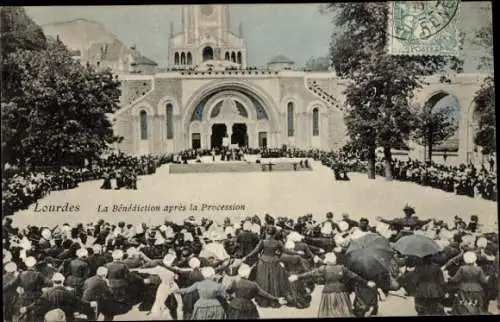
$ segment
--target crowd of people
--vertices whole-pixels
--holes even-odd
[[[5,321],[52,321],[95,320],[101,314],[107,322],[117,315],[126,314],[136,305],[148,314],[148,319],[250,319],[259,317],[259,307],[279,308],[284,306],[302,309],[310,307],[312,293],[318,285],[323,285],[317,317],[361,317],[378,315],[379,301],[399,290],[413,300],[417,315],[486,314],[491,300],[498,297],[498,233],[490,233],[481,226],[478,216],[473,215],[468,223],[457,216],[452,224],[438,219],[422,220],[415,216],[415,210],[408,205],[403,209],[404,217],[391,220],[377,218],[378,223],[371,223],[366,217],[355,220],[345,213],[339,218],[328,212],[325,219],[316,221],[311,214],[295,219],[252,216],[232,222],[228,217],[220,225],[206,218],[199,220],[192,216],[177,224],[168,220],[157,226],[142,224],[135,226],[121,222],[116,225],[103,221],[48,227],[30,225],[24,228],[13,227],[11,218],[6,218],[3,223],[4,317]],[[419,237],[440,246],[433,251],[422,254],[414,253],[400,247],[405,238]],[[370,251],[362,256],[381,256],[381,260],[366,267],[365,260],[356,256],[366,248]],[[412,242],[414,252],[429,249]],[[356,298],[351,303],[350,294]]]
[[[82,182],[92,180],[105,179],[104,189],[108,189],[109,180],[112,178],[117,178],[117,186],[132,189],[136,186],[137,175],[145,175],[154,173],[159,165],[167,162],[168,158],[164,156],[145,156],[137,157],[129,156],[123,153],[115,153],[99,160],[84,167],[35,168],[27,170],[11,168],[4,172],[2,178],[2,215],[5,216],[11,215],[18,211],[26,209],[32,204],[54,191],[72,189],[76,188]]]

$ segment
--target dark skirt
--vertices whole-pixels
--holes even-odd
[[[354,317],[354,316],[349,295],[347,292],[335,292],[331,293],[323,293],[321,298],[318,313],[318,318],[337,317]]]
[[[269,261],[260,259],[256,267],[255,277],[255,281],[263,290],[276,297],[285,297],[289,292],[289,283],[287,274],[283,267],[279,263],[278,261]],[[259,296],[255,298],[257,303],[260,307],[278,307],[279,305],[274,301]]]
[[[231,302],[229,306],[227,314],[228,314],[228,319],[259,319],[259,314],[257,308],[252,300],[240,298],[234,298]]]
[[[217,299],[200,299],[195,304],[191,318],[191,320],[219,320],[226,319],[226,313],[223,307]]]
[[[453,313],[457,315],[473,315],[484,314],[484,298],[484,292],[470,292],[459,290],[455,295],[455,299],[453,309]]]
[[[307,286],[306,282],[301,280],[297,280],[297,281],[290,283],[289,293],[286,297],[287,301],[287,306],[294,307],[299,309],[303,309],[309,307],[312,299],[310,293],[306,291]]]

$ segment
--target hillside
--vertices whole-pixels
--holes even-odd
[[[103,24],[93,21],[85,19],[76,19],[69,21],[52,23],[50,24],[42,25],[44,32],[47,36],[55,37],[59,36],[60,40],[69,48],[73,50],[79,50],[84,52],[95,43],[110,43],[117,42],[126,49],[128,47],[118,40],[117,36],[107,30]]]

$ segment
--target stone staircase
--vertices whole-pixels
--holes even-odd
[[[329,108],[334,107],[338,109],[340,106],[338,100],[326,90],[319,85],[317,81],[310,79],[306,78],[304,78],[305,86],[312,94],[321,100],[326,103],[326,104]]]

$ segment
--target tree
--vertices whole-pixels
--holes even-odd
[[[310,58],[309,58],[305,65],[305,70],[315,72],[320,71],[328,71],[330,67],[330,59],[327,57],[312,57]]]
[[[474,138],[474,143],[483,148],[483,154],[488,154],[496,152],[496,122],[495,99],[495,90],[493,77],[487,77],[481,87],[476,93],[475,100],[475,111],[474,115],[477,119],[476,132]]]
[[[0,39],[2,46],[2,58],[4,58],[11,53],[20,50],[42,50],[46,48],[47,44],[46,38],[41,27],[36,24],[26,13],[24,7],[2,7],[0,10],[0,22],[1,28]]]
[[[47,48],[38,51],[28,50],[19,50],[9,53],[2,62],[2,133],[3,137],[2,148],[3,155],[2,164],[8,163],[22,165],[47,165],[58,166],[66,164],[82,164],[85,158],[89,159],[98,157],[115,139],[110,122],[105,115],[117,111],[120,93],[119,82],[109,70],[97,71],[90,66],[83,66],[72,58],[68,51],[60,41],[52,41],[47,44]]]
[[[337,75],[351,81],[344,93],[346,97],[345,106],[345,119],[349,137],[365,147],[368,163],[368,177],[374,179],[375,157],[375,148],[383,147],[385,164],[385,178],[392,180],[392,159],[391,148],[404,145],[418,126],[418,118],[411,101],[416,90],[425,84],[424,77],[447,69],[461,71],[462,62],[453,57],[431,56],[394,56],[387,53],[386,45],[388,36],[385,32],[388,16],[388,3],[361,2],[359,3],[335,3],[327,5],[324,9],[335,14],[334,22],[338,31],[333,33],[330,53]]]
[[[473,116],[477,119],[476,130],[474,137],[474,143],[482,148],[483,154],[489,154],[496,151],[496,123],[495,98],[494,77],[491,75],[485,79],[480,89],[476,92],[474,100],[476,105]],[[488,70],[491,74],[493,70],[493,44],[492,21],[490,20],[487,25],[483,26],[476,31],[474,40],[474,44],[484,52],[480,59],[477,69]],[[491,14],[491,8],[489,5],[481,9],[489,14]]]
[[[454,116],[455,108],[448,106],[438,109],[432,109],[432,107],[427,106],[425,107],[416,109],[421,112],[418,115],[418,123],[414,136],[419,144],[427,146],[427,161],[432,161],[432,154],[433,150],[432,147],[442,143],[453,135],[457,131],[458,126]]]

